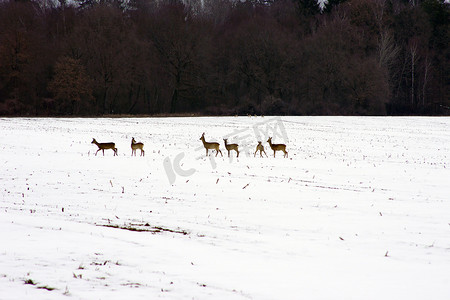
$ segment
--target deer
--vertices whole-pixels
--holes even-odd
[[[216,150],[216,157],[220,151],[221,156],[224,156],[219,148],[219,143],[213,142],[206,142],[204,137],[205,133],[203,133],[200,139],[202,142],[206,150],[206,155],[208,155],[208,151],[209,149],[214,150]]]
[[[237,144],[228,144],[228,140],[226,139],[224,139],[225,147],[228,152],[228,157],[230,157],[230,152],[231,150],[235,150],[237,154],[237,157],[239,157],[239,153],[238,146]]]
[[[260,156],[263,157],[262,152],[263,154],[263,151],[266,156],[267,157],[268,157],[264,149],[264,146],[263,146],[261,141],[258,141],[258,145],[256,146],[256,150],[254,154],[254,158],[255,157],[257,152],[260,151]]]
[[[131,143],[132,155],[131,153],[132,157],[134,153],[134,156],[136,156],[136,150],[139,149],[140,149],[140,156],[144,156],[145,154],[145,152],[143,148],[144,146],[144,144],[140,142],[137,143],[133,136],[132,138]]]
[[[276,151],[283,151],[284,153],[284,157],[286,157],[288,156],[288,152],[286,150],[286,145],[282,144],[272,144],[272,139],[270,136],[269,139],[267,141],[269,144],[271,148],[274,152],[274,158],[275,156]]]
[[[114,156],[118,155],[117,152],[117,148],[115,147],[115,143],[111,142],[107,143],[98,143],[94,137],[91,143],[97,145],[99,149],[96,151],[95,156],[101,149],[104,157],[104,150],[108,149],[112,149],[114,152]]]

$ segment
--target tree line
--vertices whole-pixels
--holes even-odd
[[[279,115],[378,115],[450,114],[449,37],[450,11],[446,0],[329,0],[321,6],[314,0],[93,0],[0,0],[0,115],[59,116],[68,115],[91,116],[115,114],[188,114],[231,115],[254,114]]]

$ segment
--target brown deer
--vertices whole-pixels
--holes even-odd
[[[231,150],[235,150],[237,154],[237,157],[239,157],[239,153],[238,146],[237,144],[228,144],[228,143],[227,139],[224,139],[225,147],[228,152],[228,157],[230,157],[230,152]]]
[[[220,151],[221,156],[224,156],[219,148],[219,143],[213,142],[206,142],[204,136],[205,133],[203,133],[200,139],[203,143],[204,146],[206,150],[206,155],[208,155],[208,151],[209,149],[214,150],[216,150],[216,157]]]
[[[104,150],[108,149],[112,149],[114,152],[114,156],[118,155],[117,152],[117,148],[115,147],[115,143],[111,142],[107,143],[98,143],[94,137],[91,143],[94,144],[96,144],[98,147],[99,148],[95,154],[96,156],[98,152],[98,151],[102,150],[104,157]]]
[[[131,143],[132,155],[136,156],[136,150],[139,149],[140,149],[140,156],[144,156],[145,154],[145,152],[143,148],[144,146],[144,144],[140,142],[138,144],[135,140],[133,136]]]
[[[284,157],[286,157],[288,156],[288,152],[286,150],[286,145],[282,144],[272,144],[272,139],[270,136],[269,139],[267,141],[269,144],[271,148],[274,152],[274,158],[275,156],[276,151],[283,151],[284,153]]]
[[[264,149],[264,146],[263,146],[261,141],[258,141],[258,145],[256,146],[256,150],[254,154],[254,158],[255,157],[257,152],[260,151],[260,156],[263,157],[262,152],[263,154],[263,151],[266,156],[267,157],[268,157]]]

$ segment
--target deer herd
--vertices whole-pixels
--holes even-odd
[[[94,137],[91,143],[97,145],[98,149],[95,155],[96,155],[101,149],[104,157],[104,150],[111,149],[113,150],[114,154],[114,156],[117,156],[117,148],[115,147],[115,143],[111,142],[103,143],[98,143]],[[143,156],[145,155],[145,152],[143,148],[144,144],[140,142],[137,143],[133,137],[131,141],[132,156],[136,156],[136,150],[140,148],[140,155]]]
[[[91,143],[97,145],[98,149],[95,154],[96,155],[101,150],[104,157],[104,151],[108,149],[113,150],[115,156],[117,156],[117,148],[115,147],[115,143],[111,142],[103,143],[98,143],[94,137]],[[208,150],[216,150],[216,157],[219,153],[223,156],[220,148],[220,144],[216,142],[207,142],[204,137],[205,133],[204,132],[200,138],[206,151],[206,155],[208,156]],[[271,136],[267,141],[270,147],[274,152],[274,158],[277,151],[281,151],[284,153],[284,157],[288,157],[288,153],[286,150],[286,144],[273,144]],[[140,151],[140,156],[145,156],[144,145],[142,142],[136,142],[133,136],[131,143],[131,147],[132,151],[131,156],[136,156],[136,150],[139,149]],[[238,156],[235,157],[239,157],[239,148],[238,144],[228,144],[228,139],[223,139],[224,141],[225,147],[228,153],[228,157],[230,157],[230,151],[234,150]],[[268,157],[265,151],[261,141],[259,141],[254,154],[254,158],[259,150],[260,156],[263,157],[263,153]]]

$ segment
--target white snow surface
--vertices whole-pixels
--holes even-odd
[[[405,117],[264,117],[111,118],[1,118],[0,126],[0,299],[349,299],[450,299],[450,118]],[[206,155],[200,137],[203,132],[207,141],[218,141],[224,156]],[[288,159],[278,152],[275,159],[267,141],[269,135],[273,136],[273,143],[287,143]],[[97,146],[91,143],[93,137],[100,142],[116,142],[118,157],[110,149],[95,156]],[[131,156],[131,137],[145,144],[145,157]],[[229,159],[222,139],[227,137],[229,143],[239,142],[241,152],[238,159],[234,150]],[[268,157],[253,156],[258,139],[262,140]]]

